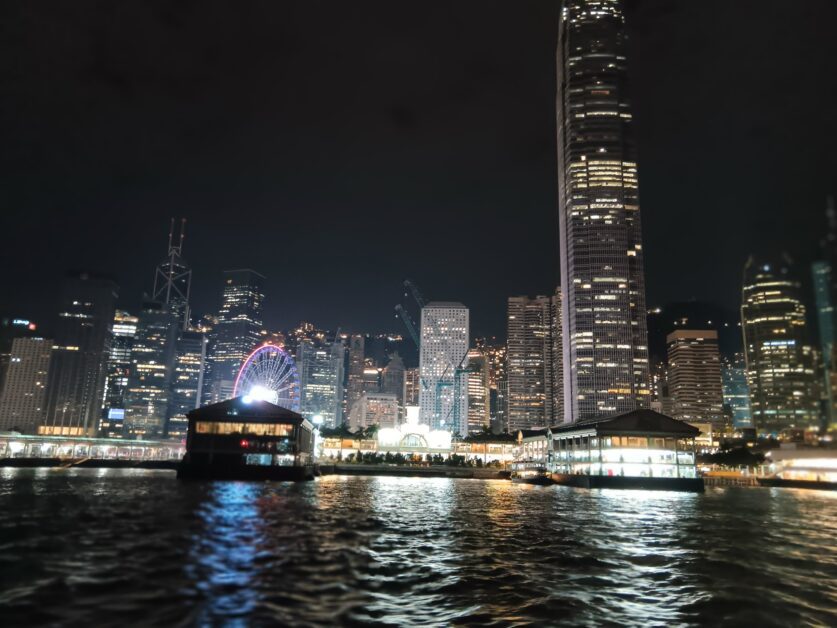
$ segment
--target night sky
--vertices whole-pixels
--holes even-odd
[[[68,268],[91,268],[118,276],[124,309],[136,309],[143,291],[151,289],[155,264],[164,258],[169,217],[188,218],[185,258],[194,266],[193,308],[197,314],[218,310],[221,269],[251,266],[267,276],[266,323],[285,328],[304,318],[322,326],[371,331],[402,328],[392,315],[404,278],[413,278],[430,298],[460,300],[470,307],[474,334],[504,334],[506,296],[552,292],[558,278],[554,99],[558,0],[422,2],[301,0],[294,2],[39,2],[8,0],[0,5],[0,311],[45,321],[56,311],[56,285]],[[695,298],[737,309],[741,270],[748,253],[788,251],[806,264],[816,254],[826,194],[836,189],[837,1],[636,0],[627,4],[634,110],[637,126],[649,306]]]

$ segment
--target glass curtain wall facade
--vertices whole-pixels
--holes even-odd
[[[95,435],[98,429],[104,394],[105,381],[112,337],[111,329],[114,316],[118,289],[115,281],[107,277],[84,272],[70,274],[63,283],[60,309],[56,323],[53,351],[49,372],[46,408],[43,424],[38,432],[46,435],[69,436]]]
[[[297,363],[300,370],[301,404],[301,414],[311,422],[317,416],[322,417],[323,427],[334,428],[342,424],[342,407],[345,349],[341,342],[321,345],[310,339],[302,339],[297,348]]]
[[[263,286],[264,276],[250,269],[223,271],[223,284],[222,303],[213,332],[214,339],[212,360],[213,384],[213,396],[216,401],[226,400],[232,397],[237,372],[246,358],[260,342],[263,325],[262,320],[262,307],[264,299]]]
[[[190,330],[179,332],[176,339],[175,354],[170,377],[170,391],[165,433],[169,437],[185,437],[188,424],[187,413],[200,406],[202,394],[207,341],[205,335],[199,331]]]
[[[112,330],[113,335],[110,353],[108,361],[105,397],[100,430],[101,436],[118,438],[123,436],[125,409],[125,398],[132,369],[131,358],[134,340],[137,330],[138,318],[123,311],[117,311],[114,318]]]
[[[137,329],[131,353],[131,371],[125,396],[125,435],[131,437],[148,438],[164,436],[170,401],[170,387],[179,322],[177,315],[161,302],[145,302],[138,318]]]
[[[743,353],[737,353],[732,359],[726,358],[722,361],[722,376],[724,404],[729,407],[732,418],[734,428],[740,429],[753,427],[746,368]]]
[[[557,111],[559,184],[559,218],[563,328],[564,421],[576,421],[649,406],[649,380],[645,291],[636,152],[627,73],[626,40],[623,9],[621,0],[567,0],[561,10],[557,56],[558,82]]]
[[[742,295],[741,320],[752,414],[757,430],[763,434],[779,434],[783,429],[815,427],[819,425],[819,405],[817,395],[813,352],[809,344],[805,307],[801,299],[801,285],[793,274],[791,260],[787,257],[774,261],[761,261],[751,257],[745,265]]]

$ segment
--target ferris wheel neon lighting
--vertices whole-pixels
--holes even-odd
[[[299,411],[300,393],[300,383],[297,369],[293,358],[282,348],[274,345],[266,344],[256,348],[244,361],[235,380],[233,397],[245,396],[247,403],[253,400],[263,400],[294,411]]]

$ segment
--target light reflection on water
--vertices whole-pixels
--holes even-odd
[[[211,625],[370,623],[384,625],[425,624],[603,624],[837,624],[837,501],[834,494],[774,489],[718,489],[702,495],[631,491],[591,491],[493,481],[372,477],[325,477],[313,483],[180,483],[166,472],[74,470],[1,470],[0,475],[0,617],[5,625],[57,623],[120,623]]]

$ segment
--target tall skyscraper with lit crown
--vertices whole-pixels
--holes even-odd
[[[260,333],[262,329],[262,306],[264,298],[263,287],[264,276],[250,269],[224,270],[222,302],[217,321],[213,330],[214,341],[212,358],[213,390],[214,401],[219,401],[231,398],[238,370],[248,355],[260,342]]]
[[[794,274],[791,260],[785,256],[779,260],[763,261],[751,257],[745,265],[742,293],[741,320],[752,414],[755,426],[761,434],[779,434],[783,429],[815,427],[819,424],[819,405],[816,393],[817,380],[814,367],[814,355],[809,342],[806,312],[801,296],[801,284]]]
[[[558,83],[557,110],[559,185],[559,217],[563,328],[564,421],[573,421],[646,407],[650,399],[645,294],[636,151],[627,72],[625,23],[621,0],[565,0],[561,11],[557,57]]]

